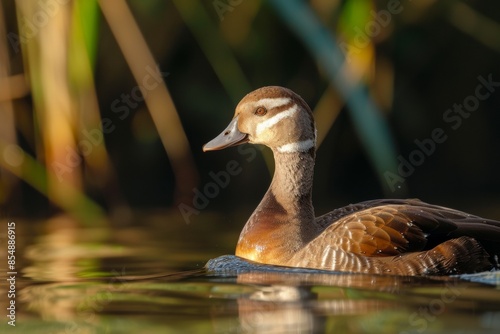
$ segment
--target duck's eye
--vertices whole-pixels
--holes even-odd
[[[258,116],[263,116],[267,113],[267,109],[264,107],[259,107],[255,110],[254,114]]]

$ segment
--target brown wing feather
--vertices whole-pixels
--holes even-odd
[[[399,200],[378,200],[363,202],[335,210],[316,219],[317,225],[327,226],[319,239],[312,242],[326,243],[330,242],[344,250],[368,256],[385,256],[429,249],[444,241],[463,236],[478,238],[492,255],[500,253],[500,247],[496,241],[500,240],[500,222],[479,217],[449,208],[428,204],[417,199]]]
[[[500,222],[481,218],[452,209],[428,204],[417,200],[378,200],[360,203],[335,210],[316,219],[316,224],[323,231],[289,260],[286,265],[323,269],[371,273],[408,275],[465,273],[490,269],[497,263],[494,256],[500,256]]]
[[[322,234],[323,239],[322,242],[328,243],[328,239],[327,235],[331,236],[331,241],[337,239],[336,245],[342,250],[368,256],[394,256],[405,252],[418,251],[424,249],[426,242],[425,233],[404,213],[399,211],[397,206],[389,205],[366,209],[341,218],[340,220],[329,226]]]

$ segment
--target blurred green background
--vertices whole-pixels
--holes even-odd
[[[107,216],[126,221],[137,210],[166,210],[190,223],[204,220],[204,211],[252,211],[268,187],[272,174],[272,159],[268,151],[256,150],[250,155],[234,149],[203,154],[200,147],[223,130],[232,117],[235,105],[247,92],[265,85],[282,85],[295,91],[307,101],[315,113],[321,141],[316,166],[314,197],[318,214],[348,203],[383,197],[413,197],[486,215],[500,202],[500,112],[500,51],[500,4],[496,0],[481,1],[427,0],[423,1],[317,0],[305,1],[209,0],[101,0],[1,1],[0,12],[0,131],[0,205],[4,216],[46,217],[63,211],[88,224],[105,221]],[[242,171],[203,202],[195,196],[213,182],[213,174],[224,170],[231,160],[237,161]],[[427,144],[427,155],[414,140],[427,143],[436,129],[442,129],[443,143]],[[398,171],[402,161],[414,161],[414,169],[403,175]],[[452,110],[465,103],[460,113]]]

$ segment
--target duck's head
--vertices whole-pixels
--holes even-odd
[[[234,117],[225,130],[211,141],[204,145],[203,150],[210,151],[238,145],[246,142],[265,145],[276,151],[284,153],[299,152],[307,152],[315,147],[316,133],[314,121],[311,110],[302,98],[289,89],[277,86],[266,86],[258,89],[246,95],[239,103],[236,108]]]

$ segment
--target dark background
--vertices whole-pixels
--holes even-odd
[[[500,83],[500,7],[497,0],[484,1],[428,1],[424,3],[402,1],[403,11],[393,16],[390,25],[372,39],[365,58],[368,65],[362,80],[367,92],[377,105],[389,127],[397,153],[406,159],[417,147],[414,141],[428,139],[435,128],[442,128],[448,138],[405,180],[402,190],[386,191],[354,129],[348,108],[344,107],[318,150],[315,177],[314,197],[318,215],[339,205],[381,197],[412,197],[485,215],[498,214],[500,176],[499,86],[455,131],[443,119],[443,113],[474,93],[480,76]],[[212,28],[189,24],[179,10],[178,1],[128,1],[129,7],[160,69],[169,73],[165,80],[187,136],[199,179],[195,186],[201,190],[211,179],[208,173],[224,170],[228,161],[237,160],[243,170],[207,205],[206,210],[247,211],[256,206],[269,184],[272,173],[258,150],[257,158],[250,162],[234,148],[218,152],[202,153],[201,146],[220,133],[231,119],[236,102],[214,70],[214,60],[207,56],[205,45],[211,45],[211,28],[219,35],[214,47],[222,42],[238,64],[252,89],[267,85],[280,85],[290,88],[302,96],[313,109],[330,85],[321,66],[284,22],[276,7],[265,1],[222,2],[233,8],[219,17],[213,1],[188,1],[194,13],[202,12],[208,17]],[[96,183],[85,177],[82,190],[108,211],[113,210],[114,196],[121,204],[134,209],[176,209],[181,202],[192,206],[192,193],[178,193],[171,164],[144,102],[132,109],[130,116],[121,121],[111,109],[112,102],[123,93],[130,93],[137,84],[104,17],[99,13],[94,72],[95,87],[101,118],[112,118],[117,130],[105,135],[105,143],[114,171],[115,183]],[[363,13],[353,8],[352,1],[309,1],[310,6],[318,13],[318,18],[339,42],[353,33]],[[5,212],[31,216],[49,215],[61,210],[23,181],[4,189],[1,204]],[[20,117],[18,112],[16,119],[17,142],[28,152],[34,152],[35,142],[23,122],[33,122],[33,116]],[[17,31],[16,8],[12,3],[3,2],[6,31]],[[22,73],[26,68],[21,54],[9,49],[12,74]],[[28,93],[23,97],[12,100],[16,111],[32,105],[32,96]],[[370,10],[387,9],[387,1],[360,1]],[[202,214],[193,216],[193,221],[204,219]],[[240,89],[240,98],[249,92]],[[235,81],[235,87],[245,86]]]

